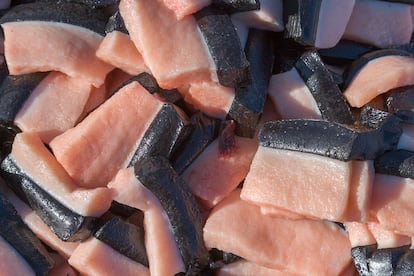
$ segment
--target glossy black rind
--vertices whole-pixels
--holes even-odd
[[[219,83],[224,86],[231,87],[239,87],[248,85],[251,81],[249,64],[240,42],[239,37],[236,31],[229,15],[224,12],[210,6],[203,9],[195,14],[199,28],[206,43],[216,67]]]
[[[127,257],[147,267],[148,267],[148,259],[145,246],[144,237],[144,228],[132,224],[124,221],[118,217],[114,217],[108,221],[96,232],[95,231],[94,237],[100,240],[111,247],[118,252]]]
[[[46,276],[53,267],[54,265],[54,261],[49,254],[45,247],[30,229],[26,225],[22,220],[15,209],[2,193],[0,196],[0,235],[18,252],[21,257],[25,259],[36,275]]]
[[[234,254],[216,249],[217,248],[214,248],[209,251],[210,256],[210,260],[209,267],[212,270],[218,269],[226,265],[242,259],[242,258]]]
[[[401,149],[390,151],[378,157],[374,162],[375,172],[380,174],[393,175],[405,178],[410,178],[414,179],[414,152]]]
[[[127,34],[129,34],[128,30],[127,30],[122,17],[119,12],[120,11],[116,11],[111,17],[110,16],[106,25],[105,31],[107,34],[114,31],[118,31]]]
[[[10,155],[5,158],[1,164],[1,173],[8,186],[23,200],[25,201],[59,238],[64,241],[82,241],[89,237],[94,229],[96,218],[83,216],[76,213],[64,206],[56,199],[45,191],[28,176],[24,171],[24,169],[19,167]]]
[[[216,8],[226,11],[228,13],[242,12],[254,10],[259,10],[260,8],[260,2],[257,0],[213,0],[212,3]]]
[[[377,246],[378,245],[374,244],[372,245],[362,246],[358,246],[351,249],[351,253],[352,259],[357,270],[360,276],[373,276],[370,271],[368,261],[371,257],[373,253],[377,250]]]
[[[186,270],[186,275],[199,275],[198,273],[207,266],[209,257],[208,252],[204,244],[202,231],[203,225],[201,214],[195,199],[186,183],[179,177],[166,159],[162,157],[154,157],[142,161],[135,166],[135,174],[138,180],[157,197],[168,217],[174,237],[182,257]]]
[[[141,212],[141,211],[133,207],[120,203],[116,201],[112,201],[111,204],[111,206],[109,210],[112,214],[114,214],[123,218],[127,218],[134,214],[134,213],[138,211]]]
[[[386,98],[385,102],[388,112],[394,114],[402,120],[407,123],[414,124],[414,86],[408,86],[406,87],[402,87],[390,90],[387,94],[389,95]]]
[[[263,112],[264,105],[270,80],[272,73],[274,56],[274,41],[272,32],[250,28],[245,51],[247,59],[250,64],[251,74],[251,83],[246,87],[236,88],[236,94],[227,116],[227,118],[236,122],[236,135],[243,137],[247,137],[252,138],[256,132],[257,125]]]
[[[323,49],[317,50],[325,62],[336,65],[347,65],[349,64],[363,55],[368,53],[377,49],[374,46],[360,43],[354,41],[348,40],[342,40],[332,48]]]
[[[400,258],[395,268],[394,273],[393,275],[398,276],[414,276],[414,250],[412,249],[408,249]]]
[[[0,120],[0,162],[9,154],[10,154],[12,148],[12,144],[17,133],[21,132],[21,130],[11,122],[6,122],[2,120]]]

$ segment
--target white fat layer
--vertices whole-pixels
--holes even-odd
[[[323,0],[321,3],[319,15],[316,35],[315,42],[315,47],[320,48],[329,48],[333,47],[338,43],[345,31],[348,22],[351,16],[355,2],[355,0]]]
[[[268,93],[275,107],[280,115],[285,119],[310,118],[317,119],[322,117],[316,102],[308,88],[294,67],[291,70],[280,74],[273,75],[270,82]]]

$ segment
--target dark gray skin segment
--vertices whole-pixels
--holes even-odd
[[[392,175],[401,177],[406,178],[410,178],[414,179],[414,152],[406,150],[401,149],[397,150],[390,151],[385,153],[379,157],[374,161],[375,172],[381,174]]]
[[[144,238],[144,228],[129,223],[124,221],[118,217],[114,217],[105,223],[93,236],[111,247],[118,252],[127,257],[147,267],[149,266],[148,261],[145,245]]]
[[[378,50],[370,52],[361,56],[361,57],[357,59],[350,65],[348,69],[345,73],[345,79],[343,89],[344,90],[347,88],[352,81],[354,77],[358,74],[360,70],[363,70],[363,67],[369,62],[377,58],[383,57],[386,56],[396,56],[409,57],[413,58],[414,56],[414,55],[407,51],[399,49],[381,49],[383,50]],[[382,76],[378,76],[379,79]]]
[[[45,191],[25,174],[23,169],[19,167],[10,155],[5,158],[1,164],[1,173],[8,186],[23,200],[27,203],[48,226],[62,241],[82,241],[89,237],[94,228],[97,218],[82,216],[72,211],[60,203]]]
[[[10,154],[12,148],[12,144],[17,133],[21,132],[21,130],[16,126],[12,123],[3,121],[4,120],[0,120],[0,162],[9,154]]]
[[[212,3],[216,8],[226,11],[228,13],[242,12],[254,10],[259,10],[260,8],[260,2],[257,0],[213,0]]]
[[[264,104],[266,99],[268,87],[272,73],[273,65],[273,61],[275,56],[274,51],[274,41],[272,32],[255,29],[250,29],[245,50],[246,56],[250,64],[252,83],[246,87],[237,88],[235,98],[226,118],[228,119],[236,121],[236,135],[243,137],[247,137],[252,138],[255,134],[258,123],[263,112]]]
[[[138,211],[141,212],[141,211],[133,207],[120,203],[116,201],[112,201],[111,206],[109,210],[112,213],[123,218],[127,218],[132,215],[136,212]]]
[[[319,16],[320,8],[322,0],[283,0],[283,9],[285,29],[285,37],[292,38],[299,43],[303,45],[310,46],[314,46],[315,42],[318,25]]]
[[[354,121],[349,104],[347,102],[337,84],[333,78],[331,73],[321,59],[317,51],[306,51],[299,59],[296,63],[295,66],[299,74],[306,84],[315,100],[320,111],[323,119],[344,124],[352,124]]]
[[[385,102],[388,112],[394,114],[398,117],[403,121],[407,123],[414,124],[414,86],[409,86],[393,89],[386,93],[388,94]]]
[[[414,276],[414,250],[410,249],[408,249],[400,258],[395,268],[394,273],[393,275],[398,276]]]
[[[89,29],[105,37],[105,29],[108,17],[104,11],[100,9],[96,9],[86,5],[77,3],[72,3],[60,1],[42,1],[31,3],[18,5],[11,8],[5,15],[0,18],[0,24],[8,22],[25,21],[36,21],[57,22],[75,25]]]
[[[392,248],[379,249],[375,250],[368,261],[369,271],[372,275],[394,275],[394,271],[401,256],[409,249],[409,245],[405,246]]]
[[[373,253],[377,250],[377,246],[378,245],[374,244],[372,245],[362,246],[358,246],[351,249],[351,253],[352,259],[357,270],[360,276],[373,276],[370,271],[368,261],[371,257]]]
[[[377,49],[374,46],[360,43],[354,41],[348,40],[341,40],[338,44],[331,48],[318,50],[319,53],[323,60],[328,63],[334,65],[347,65],[357,59],[361,56]]]
[[[186,183],[179,177],[171,166],[166,158],[162,157],[152,157],[136,164],[135,169],[135,174],[138,180],[157,197],[168,217],[174,237],[182,257],[186,270],[186,275],[199,275],[198,273],[208,265],[209,256],[203,240],[203,223],[201,214],[195,199]]]
[[[218,269],[222,267],[227,264],[229,264],[242,259],[242,258],[232,253],[219,250],[215,248],[214,248],[209,251],[210,256],[210,260],[209,267],[212,270]]]
[[[118,31],[127,34],[129,34],[128,30],[127,30],[125,25],[123,19],[118,10],[108,19],[108,20],[105,31],[107,34],[114,31]]]
[[[15,209],[2,193],[0,193],[0,235],[18,252],[21,257],[25,259],[36,275],[42,275],[46,276],[53,267],[54,265],[54,261],[44,246],[41,242],[22,220]]]
[[[180,147],[175,150],[172,156],[171,161],[173,167],[177,173],[177,174],[181,175],[185,170],[204,150],[207,146],[217,138],[219,132],[220,126],[220,120],[211,118],[204,114],[200,112],[193,115],[190,119],[193,130],[186,140],[182,144]]]
[[[399,136],[391,135],[382,128],[378,129],[361,128],[355,129],[346,127],[337,123],[320,120],[296,119],[298,120],[285,120],[273,121],[265,123],[259,134],[259,145],[266,147],[304,152],[316,154],[344,161],[355,160],[372,160],[384,153],[385,151],[395,149]],[[393,127],[392,122],[389,127]]]
[[[141,140],[138,147],[131,160],[128,167],[134,166],[137,162],[150,156],[163,156],[167,158],[170,158],[174,150],[181,145],[181,144],[191,132],[192,128],[186,116],[174,106],[170,104],[164,104],[148,128]]]
[[[31,73],[33,74],[17,75],[13,76],[11,75],[7,76],[3,81],[0,86],[0,119],[6,121],[12,122],[32,92],[47,74],[48,73]]]
[[[209,6],[196,13],[195,16],[197,22],[217,69],[217,74],[219,82],[221,85],[229,87],[236,87],[247,86],[251,82],[249,62],[248,62],[240,42],[238,35],[228,14],[224,12]]]

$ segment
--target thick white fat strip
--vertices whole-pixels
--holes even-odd
[[[235,189],[246,176],[249,170],[250,165],[257,148],[257,140],[239,137],[235,136],[235,140],[236,148],[228,155],[222,156],[219,151],[219,144],[218,140],[213,141],[200,155],[184,172],[182,176],[184,180],[188,185],[194,194],[205,201],[211,208],[228,195],[231,191]]]
[[[249,11],[236,13],[232,14],[232,18],[240,20],[246,23],[249,27],[254,28],[268,30],[272,31],[277,32],[283,31],[284,27],[283,20],[283,0],[260,0],[260,10]]]
[[[343,95],[352,107],[361,107],[372,100],[379,95],[384,93],[394,88],[406,86],[414,84],[414,58],[399,56],[395,56],[394,55],[377,58],[367,63],[353,78],[350,84],[343,93]]]
[[[350,195],[352,174],[352,162],[345,162],[313,154],[269,148],[259,146],[243,186],[241,198],[257,205],[272,205],[304,215],[335,221],[342,219],[348,210],[348,200]]]
[[[83,78],[88,81],[96,87],[100,86],[104,83],[106,75],[113,69],[113,65],[109,65],[97,58],[95,54],[103,38],[102,36],[88,29],[69,24],[53,22],[33,21],[23,21],[21,22],[8,22],[1,25],[4,32],[5,40],[5,56],[10,74],[15,75],[27,73],[53,71],[60,71],[74,78]]]
[[[378,250],[379,249],[386,248],[393,248],[408,245],[412,244],[411,243],[411,237],[405,236],[383,228],[380,224],[371,222],[370,222],[368,223],[367,224],[369,230],[370,230],[376,241]]]
[[[287,119],[307,118],[312,119],[317,119],[321,118],[321,114],[316,102],[308,88],[294,67],[289,71],[271,76],[268,91],[269,96],[278,112],[282,118]]]
[[[0,235],[0,271],[2,276],[13,276],[17,275],[32,276],[36,276],[33,270],[23,257],[21,257],[19,253],[2,237]]]
[[[405,123],[402,123],[403,131],[400,137],[399,141],[397,145],[397,149],[403,149],[411,151],[414,151],[414,125]]]
[[[98,217],[108,210],[111,204],[112,198],[112,191],[106,187],[90,189],[85,189],[79,188],[55,158],[45,146],[37,135],[33,133],[22,132],[16,135],[12,148],[11,157],[20,168],[40,187],[63,205],[78,214],[86,216]]]
[[[167,7],[174,12],[178,20],[179,20],[186,16],[194,13],[207,6],[211,4],[212,0],[162,0]]]
[[[376,239],[375,238],[368,227],[367,223],[355,222],[346,222],[345,225],[346,231],[347,229],[349,239],[352,247],[363,246],[371,245],[376,243]]]
[[[308,275],[305,273],[291,273],[284,271],[275,269],[271,269],[245,260],[241,260],[225,265],[221,268],[216,271],[215,276],[251,276],[255,275],[266,276],[293,276]]]
[[[41,81],[31,94],[15,117],[15,124],[23,131],[37,133],[43,142],[47,144],[55,137],[75,125],[82,113],[92,91],[92,86],[84,79],[76,79],[59,72],[52,72]]]
[[[403,235],[414,236],[414,224],[412,223],[414,220],[414,208],[413,204],[414,198],[414,180],[409,178],[404,178],[396,176],[380,174],[376,174],[371,203],[370,212],[371,220],[374,222],[378,222],[384,229],[391,230]]]
[[[208,248],[215,248],[238,255],[247,260],[269,268],[279,269],[292,273],[301,273],[305,271],[307,275],[338,275],[351,263],[350,244],[346,234],[337,225],[328,222],[311,220],[290,220],[260,215],[260,208],[240,199],[240,190],[235,190],[214,208],[207,219],[203,231],[204,242]]]
[[[114,200],[119,202],[144,211],[145,244],[147,252],[151,276],[175,275],[177,273],[186,271],[183,263],[182,258],[174,238],[169,221],[158,199],[144,186],[143,186],[135,176],[133,167],[119,171],[115,178],[108,186],[115,190],[116,194]]]
[[[57,159],[79,186],[90,188],[95,187],[104,187],[116,174],[119,169],[126,168],[146,131],[160,109],[163,103],[152,95],[137,82],[132,82],[120,90],[91,113],[75,127],[58,136],[50,142],[50,146]]]
[[[228,113],[235,97],[235,89],[230,87],[223,86],[218,83],[211,81],[202,81],[204,82],[191,83],[187,93],[185,93],[184,100],[191,105],[197,109],[210,116],[215,118],[224,119]]]
[[[348,22],[351,16],[355,2],[355,0],[322,0],[321,3],[319,14],[315,43],[315,47],[320,48],[330,48],[335,46],[339,41],[343,35],[345,31]]]
[[[196,21],[192,15],[187,16],[180,20],[176,18],[174,12],[168,9],[161,0],[143,0],[139,1],[131,0],[120,0],[119,9],[132,40],[142,55],[146,64],[150,69],[152,73],[161,87],[168,89],[183,87],[189,83],[208,78],[215,73],[215,65],[211,63],[209,51],[202,42],[203,38],[199,32]]]
[[[70,265],[71,265],[83,275],[94,276],[112,276],[116,275],[129,276],[149,276],[151,275],[147,267],[123,255],[101,241],[93,237],[92,237],[78,246],[68,261]]]
[[[137,75],[143,72],[148,72],[149,70],[146,66],[141,55],[128,35],[123,33],[119,31],[114,31],[107,34],[96,52],[96,56],[101,59],[107,63],[112,65],[117,68],[121,69],[131,75]]]
[[[57,251],[62,257],[69,258],[79,243],[77,242],[66,242],[59,239],[41,219],[34,211],[17,197],[17,196],[10,192],[7,195],[8,198],[17,211],[19,215],[27,226],[31,229],[40,240],[46,244],[51,248]]]
[[[352,14],[345,31],[343,38],[352,40],[377,46],[377,47],[384,48],[395,45],[409,44],[413,29],[413,25],[411,11],[411,5],[398,3],[392,3],[384,1],[368,0],[359,0],[355,2]]]

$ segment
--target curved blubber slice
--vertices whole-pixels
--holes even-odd
[[[100,35],[88,29],[81,27],[64,23],[36,21],[23,21],[21,22],[8,22],[1,25],[4,31],[5,43],[5,56],[9,71],[11,75],[37,72],[54,71],[60,71],[74,78],[82,78],[87,80],[96,87],[100,86],[104,83],[106,75],[113,69],[113,66],[106,63],[96,57],[95,53],[103,39]],[[72,43],[76,40],[76,44]]]
[[[198,11],[204,7],[210,5],[212,1],[210,0],[163,0],[163,2],[170,10],[174,11],[175,14],[178,20],[180,20],[184,17],[188,15],[192,14]]]
[[[202,218],[196,201],[186,183],[179,177],[166,159],[162,157],[152,157],[135,164],[135,174],[138,180],[153,193],[158,198],[170,221],[175,238],[186,268],[187,275],[197,275],[197,273],[207,266],[208,260],[208,252],[204,244],[202,234]]]

